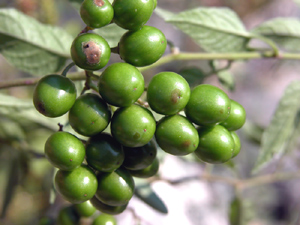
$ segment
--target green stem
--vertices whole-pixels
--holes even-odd
[[[264,42],[270,46],[273,51],[273,55],[274,57],[278,57],[279,55],[279,50],[276,44],[271,40],[262,36],[254,36],[254,38],[258,39]]]
[[[159,60],[153,64],[148,66],[139,68],[141,72],[175,61],[202,60],[222,60],[220,59],[229,60],[246,60],[255,59],[272,58],[276,58],[281,60],[285,59],[294,60],[300,60],[300,53],[281,53],[280,52],[278,56],[274,56],[274,51],[267,51],[263,52],[251,52],[229,53],[186,53],[182,52],[177,54],[170,54],[163,57]],[[40,78],[25,78],[8,81],[0,81],[0,89],[19,86],[27,86],[36,84]],[[84,73],[71,73],[67,76],[73,80],[84,80],[85,78]],[[96,78],[98,76],[94,75],[92,76]]]
[[[66,67],[63,71],[61,75],[66,77],[68,72],[75,64],[73,61],[72,63],[71,63],[67,66]]]

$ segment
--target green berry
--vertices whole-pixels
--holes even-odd
[[[190,99],[185,109],[185,113],[188,119],[192,122],[198,125],[203,126],[207,126],[214,125],[227,119],[230,113],[230,107],[231,105],[230,100],[226,93],[217,87],[207,84],[203,84],[194,88],[191,93]]]
[[[233,100],[231,100],[231,111],[229,116],[226,120],[219,124],[231,131],[232,131],[240,129],[244,124],[246,120],[246,112],[243,106],[237,102]]]
[[[146,144],[151,140],[154,135],[156,127],[156,122],[151,112],[145,108],[138,105],[131,105],[131,106],[118,109],[114,114],[111,121],[111,132],[114,138],[123,145],[127,147],[138,147],[142,146]]]
[[[91,204],[90,200],[83,202],[79,204],[74,204],[74,207],[77,213],[82,217],[90,217],[96,212],[96,208]]]
[[[167,45],[167,41],[163,33],[158,29],[154,27],[148,26],[143,26],[140,30],[134,31],[129,31],[124,34],[121,38],[119,44],[119,52],[120,56],[124,61],[137,67],[141,67],[146,66],[152,64],[158,60],[164,53]]]
[[[99,28],[109,24],[112,20],[114,15],[114,11],[112,6],[108,0],[84,0],[81,5],[80,10],[80,15],[85,24],[89,27],[94,28]]]
[[[151,80],[148,86],[147,93],[147,98],[149,105],[153,111],[158,112],[156,113],[167,115],[171,115],[175,114],[184,109],[189,100],[190,96],[190,89],[189,85],[185,79],[181,76],[173,72],[162,72],[155,75]]]
[[[84,146],[80,140],[72,134],[65,132],[56,132],[49,137],[45,144],[45,155],[46,157],[52,165],[62,170],[69,170],[67,171],[73,170],[81,165],[84,159],[85,155],[85,150]]]
[[[109,104],[120,107],[124,107],[129,106],[137,101],[144,92],[144,78],[138,69],[131,65],[126,63],[114,63],[105,69],[101,75],[99,81],[99,92],[103,99]]]
[[[77,66],[85,70],[98,70],[104,67],[108,62],[110,58],[111,52],[110,47],[107,42],[104,38],[96,34],[92,33],[85,33],[81,34],[74,39],[71,48],[71,55],[72,59]]]
[[[90,200],[92,204],[95,208],[103,213],[109,214],[112,215],[116,215],[122,213],[127,207],[128,203],[124,205],[118,206],[111,206],[106,204],[102,202],[95,196]]]
[[[59,225],[71,225],[78,224],[80,217],[79,216],[71,205],[60,210],[57,219],[56,224]]]
[[[191,153],[195,151],[198,146],[199,142],[198,132],[191,122],[184,117],[180,115],[175,115],[169,116],[163,118],[158,122],[156,131],[155,135],[158,145],[166,152],[173,155],[186,155]]]
[[[92,93],[87,93],[77,98],[73,106],[69,112],[69,122],[73,129],[80,134],[86,136],[92,136],[103,131],[108,125],[110,121],[111,117],[111,112],[109,107],[103,99],[99,95]]]
[[[106,214],[102,214],[100,215],[94,219],[94,220],[92,224],[93,225],[117,225],[117,221],[116,220],[112,215]]]
[[[120,168],[110,173],[106,173],[102,172],[97,175],[98,184],[98,188],[96,194],[97,198],[102,202],[108,205],[113,206],[121,206],[127,204],[132,197],[134,192],[134,186],[135,186],[133,178],[127,170],[123,168]]]
[[[94,173],[88,166],[83,165],[71,171],[64,171],[60,170],[56,173],[55,178],[55,186],[57,191],[68,201],[74,204],[78,204],[88,200],[92,198],[96,194],[98,184],[96,175]]]
[[[124,159],[124,154],[122,145],[117,142],[110,134],[106,133],[100,133],[91,137],[86,145],[86,158],[88,165],[96,170],[106,172],[112,172],[116,169],[120,167]]]
[[[239,153],[241,148],[241,144],[239,136],[235,133],[237,132],[231,131],[230,132],[234,141],[235,145],[233,153],[232,158],[236,157]]]
[[[150,18],[153,12],[154,7],[154,3],[153,0],[114,0],[113,4],[114,13],[114,17],[113,21],[119,26],[125,29],[132,30],[137,30],[141,28]]]
[[[70,79],[60,75],[52,74],[44,77],[40,79],[35,88],[33,96],[33,102],[36,109],[42,114],[48,117],[58,117],[63,115],[68,112],[74,103],[76,99],[76,89],[74,83]]]
[[[152,164],[156,156],[157,152],[157,148],[154,140],[153,139],[145,145],[140,147],[132,148],[128,147],[124,147],[125,158],[123,163],[122,166],[123,166],[127,169],[132,170],[140,170],[145,168]]]
[[[159,167],[159,162],[157,158],[155,158],[151,165],[150,165],[147,167],[143,169],[137,170],[129,170],[130,174],[135,177],[144,178],[148,178],[153,176],[158,173]]]
[[[220,125],[209,127],[202,127],[198,128],[199,139],[199,143],[198,147],[195,151],[195,153],[202,161],[214,164],[223,163],[231,159],[235,146],[234,141],[231,134],[227,129]]]

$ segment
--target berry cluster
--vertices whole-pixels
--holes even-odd
[[[33,101],[36,108],[39,112],[48,117],[58,117],[68,112],[70,126],[79,134],[89,138],[85,144],[74,135],[61,130],[51,135],[45,143],[45,154],[50,163],[59,169],[55,176],[55,188],[68,201],[77,205],[90,203],[97,209],[104,213],[111,214],[117,214],[124,211],[129,201],[133,195],[135,186],[133,177],[147,178],[156,174],[159,167],[159,162],[156,156],[157,150],[156,142],[164,151],[173,155],[186,155],[194,152],[201,160],[211,163],[223,163],[236,156],[240,150],[239,138],[234,131],[240,128],[245,123],[245,110],[240,104],[232,100],[220,89],[211,85],[203,84],[196,87],[191,91],[188,83],[182,76],[173,72],[162,72],[155,75],[151,80],[147,88],[147,104],[137,104],[145,89],[144,79],[142,74],[136,67],[146,66],[154,63],[162,56],[166,48],[167,41],[163,33],[156,28],[144,25],[150,17],[156,5],[156,0],[115,0],[112,5],[106,0],[84,0],[81,6],[80,13],[89,30],[105,26],[112,22],[123,28],[128,30],[122,37],[117,48],[120,56],[125,62],[114,63],[106,67],[99,78],[97,87],[99,93],[91,92],[82,94],[76,98],[76,87],[69,78],[59,75],[49,75],[42,78],[38,83],[34,92]],[[75,64],[89,73],[107,66],[112,51],[105,39],[94,33],[83,32],[74,39],[71,48],[71,56]],[[165,116],[157,122],[151,111]],[[104,132],[110,124],[110,133]],[[182,111],[186,112],[185,116],[178,114]],[[113,113],[111,105],[117,108]],[[144,106],[149,104],[150,109]]]

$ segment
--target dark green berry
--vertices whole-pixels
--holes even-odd
[[[104,172],[112,172],[121,166],[123,162],[124,158],[124,154],[122,145],[117,142],[110,134],[106,133],[100,133],[91,137],[86,145],[86,158],[87,162],[90,166],[96,170]]]
[[[158,173],[159,167],[159,162],[157,158],[155,158],[153,162],[147,167],[143,169],[137,170],[129,170],[130,174],[135,177],[144,178],[148,178],[153,176]]]
[[[108,205],[102,202],[95,196],[90,200],[92,204],[95,208],[103,213],[109,214],[112,215],[116,215],[122,213],[127,207],[128,203],[127,203],[124,205],[118,206],[114,206]]]

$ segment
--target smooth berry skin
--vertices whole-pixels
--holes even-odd
[[[78,223],[80,219],[80,217],[79,216],[71,205],[60,210],[58,215],[57,220],[55,224],[60,225],[73,225]]]
[[[155,134],[156,140],[159,146],[166,152],[173,155],[186,155],[191,153],[195,151],[198,146],[199,142],[199,138],[198,133],[196,129],[190,121],[183,116],[179,115],[173,115],[171,116],[167,116],[163,118],[158,122],[157,127]]]
[[[124,148],[125,157],[122,166],[129,170],[140,170],[150,166],[156,157],[157,152],[157,148],[154,140],[153,139],[145,145],[140,147],[135,148],[125,147]]]
[[[96,208],[91,204],[90,200],[83,202],[79,204],[74,204],[74,207],[77,213],[82,217],[90,217],[96,212]]]
[[[88,200],[92,198],[96,194],[98,184],[96,175],[94,173],[88,166],[83,165],[71,171],[66,171],[58,170],[55,176],[55,186],[57,191],[68,201],[74,204],[78,204]]]
[[[112,215],[106,214],[102,214],[100,215],[94,219],[94,220],[92,224],[93,225],[117,225],[117,221],[116,220]]]
[[[114,63],[106,68],[101,75],[99,81],[98,85],[99,89],[99,92],[102,97],[108,104],[113,105],[119,107],[124,107],[129,106],[137,101],[144,92],[144,77],[137,68],[127,63]]]
[[[221,125],[228,129],[228,130],[233,131],[240,129],[244,124],[246,120],[246,112],[243,106],[237,102],[233,100],[231,100],[231,111],[229,116],[226,120],[219,124]]]
[[[196,156],[205,162],[213,164],[218,164],[223,163],[231,159],[235,146],[234,141],[231,134],[227,129],[220,125],[209,127],[202,127],[198,128],[199,139],[199,143],[198,147],[195,151]]]
[[[159,167],[159,162],[157,158],[155,158],[151,165],[143,169],[137,170],[129,170],[130,174],[135,177],[142,178],[148,178],[153,176],[158,173]]]
[[[121,166],[124,160],[124,153],[122,145],[117,142],[110,134],[106,133],[100,133],[91,137],[86,145],[86,158],[88,165],[96,170],[104,172],[112,172]]]
[[[147,91],[147,99],[150,107],[154,111],[160,114],[167,115],[173,115],[184,109],[189,100],[190,96],[190,89],[189,85],[185,79],[181,76],[173,72],[162,72],[155,75],[151,80],[148,86]]]
[[[102,202],[95,196],[90,200],[92,204],[95,208],[103,213],[109,214],[112,215],[116,215],[122,213],[127,207],[128,203],[124,205],[118,206],[114,206],[108,205]]]
[[[239,153],[241,149],[241,144],[239,136],[237,135],[235,131],[230,131],[231,134],[234,141],[235,145],[233,153],[232,158],[236,157]]]
[[[153,0],[154,4],[154,8],[153,6],[154,10],[157,6],[157,0]]]
[[[191,93],[190,99],[188,103],[185,108],[185,113],[188,119],[192,122],[198,125],[203,126],[211,126],[226,120],[230,113],[231,105],[230,100],[226,93],[217,87],[207,84],[201,84],[193,89]]]
[[[92,93],[87,93],[77,98],[73,106],[69,112],[69,122],[72,128],[78,133],[85,136],[92,136],[97,134],[103,131],[108,125],[110,121],[111,117],[111,111],[109,107],[103,99],[99,95]]]
[[[151,112],[145,108],[138,105],[131,105],[131,106],[117,109],[114,114],[111,121],[111,132],[114,138],[124,146],[129,147],[138,147],[142,146],[146,144],[151,140],[154,135],[156,127],[156,122]]]
[[[164,34],[158,29],[154,27],[144,25],[140,30],[126,32],[121,38],[119,44],[119,54],[121,58],[126,62],[132,65],[137,67],[141,67],[146,66],[152,64],[162,57],[165,51],[167,45],[167,41]]]
[[[127,170],[123,168],[120,168],[111,173],[99,173],[97,176],[98,184],[98,188],[96,193],[96,197],[102,202],[108,205],[115,206],[121,206],[127,204],[132,197],[133,195],[135,186],[133,178]]]
[[[109,24],[112,20],[114,15],[114,11],[112,6],[108,0],[84,0],[81,5],[80,10],[80,15],[85,24],[89,27],[94,28],[100,28]]]
[[[85,148],[82,142],[76,137],[68,132],[64,132],[60,131],[53,134],[48,138],[45,144],[45,155],[48,160],[53,166],[63,170],[69,171],[73,170],[81,165],[85,157]]]
[[[141,28],[150,18],[153,12],[154,6],[154,4],[153,0],[114,0],[113,4],[112,4],[114,11],[114,17],[113,21],[119,26],[125,29],[130,30],[137,30]]]
[[[51,117],[52,118],[61,116],[68,112],[74,103],[76,99],[76,88],[73,82],[68,78],[60,75],[52,74],[43,77],[39,81],[36,86],[34,90],[33,98],[33,102],[36,109],[42,114],[47,117]]]
[[[74,39],[71,48],[71,55],[72,59],[77,66],[85,70],[95,71],[100,69],[104,67],[108,62],[110,58],[111,52],[110,47],[106,40],[102,37],[96,34],[92,33],[85,33],[81,34]]]

